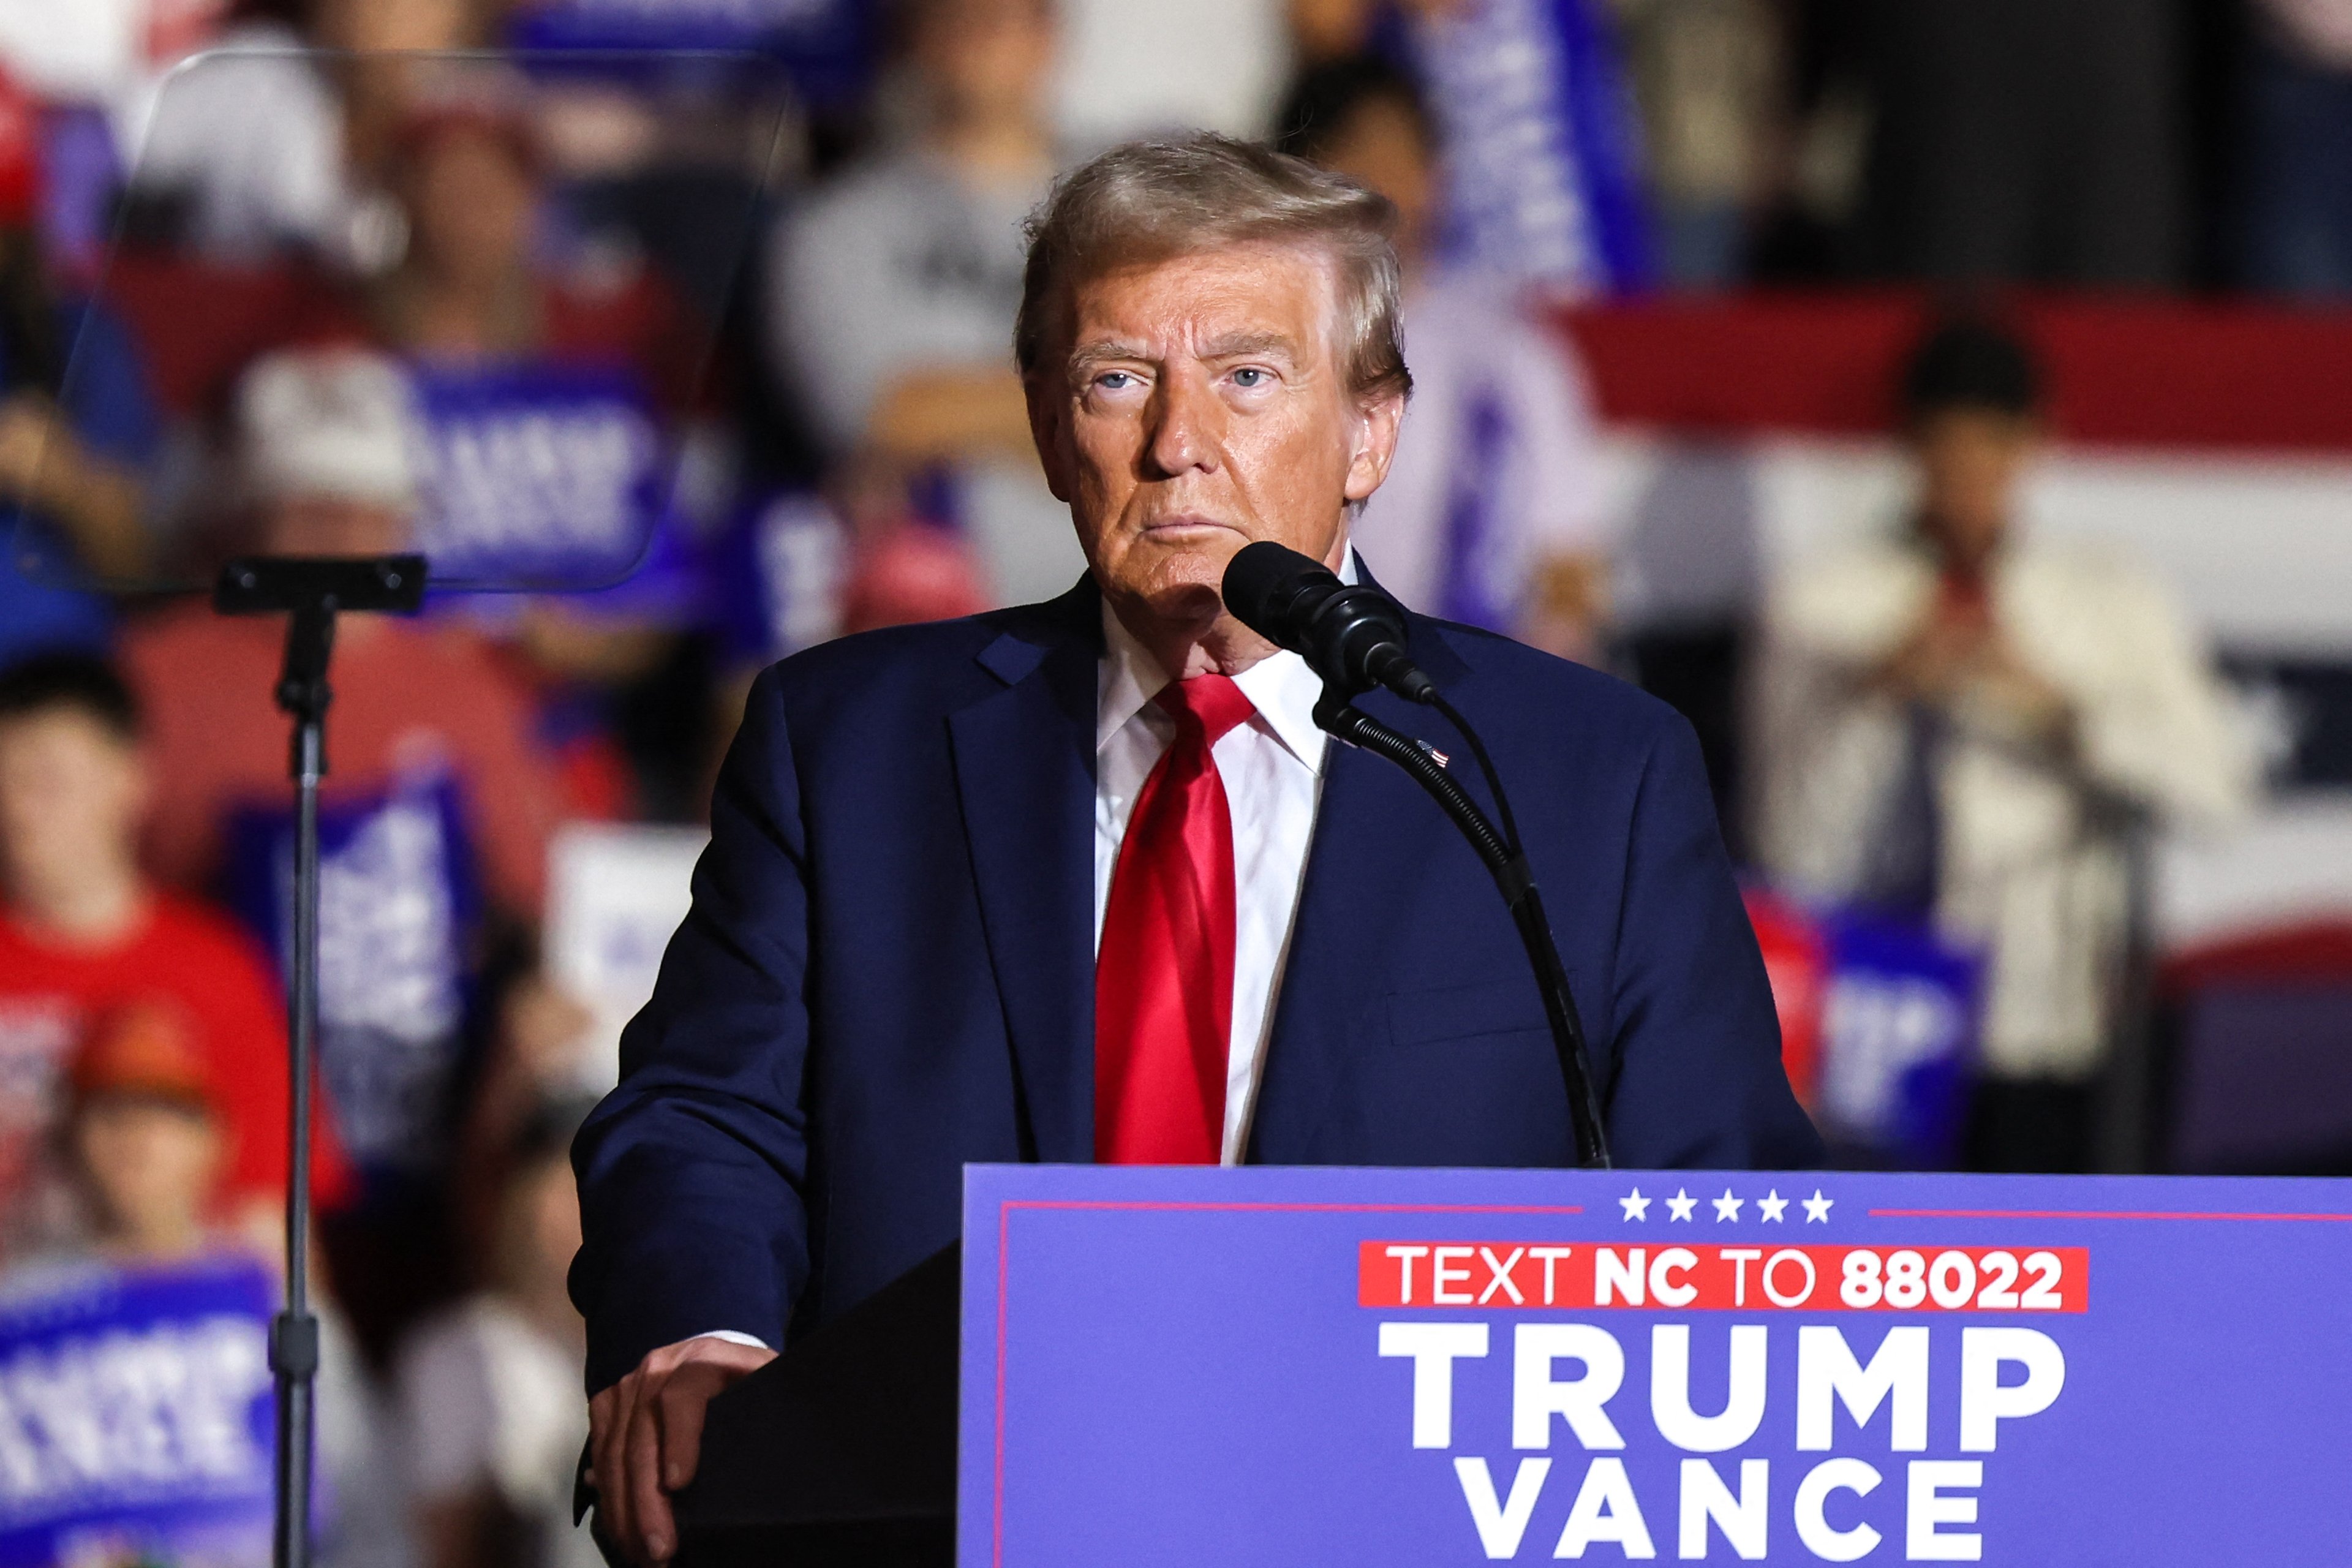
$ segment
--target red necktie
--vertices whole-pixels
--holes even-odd
[[[1249,717],[1255,708],[1230,678],[1212,673],[1168,685],[1155,700],[1176,721],[1176,735],[1143,784],[1118,855],[1097,952],[1095,1158],[1106,1163],[1218,1163],[1222,1155],[1235,943],[1235,871],[1230,805],[1210,752],[1219,738]]]

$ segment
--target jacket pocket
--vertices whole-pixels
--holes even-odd
[[[1392,993],[1385,998],[1391,1040],[1396,1047],[1413,1046],[1527,1032],[1549,1033],[1538,985],[1531,973],[1505,980]]]

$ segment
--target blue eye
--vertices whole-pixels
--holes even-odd
[[[1107,390],[1121,390],[1134,379],[1128,373],[1117,372],[1108,372],[1097,377],[1095,384]]]
[[[1268,378],[1268,372],[1257,367],[1242,367],[1233,373],[1235,383],[1246,389],[1255,388],[1264,384]]]

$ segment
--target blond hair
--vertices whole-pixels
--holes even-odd
[[[1412,384],[1401,343],[1401,266],[1392,239],[1396,210],[1385,197],[1303,160],[1217,133],[1202,132],[1178,139],[1131,142],[1110,149],[1062,177],[1024,226],[1028,247],[1014,343],[1015,361],[1024,379],[1039,372],[1054,331],[1051,318],[1078,283],[1124,268],[1168,260],[1232,245],[1272,242],[1319,247],[1335,263],[1341,357],[1351,390],[1360,397],[1409,394]]]

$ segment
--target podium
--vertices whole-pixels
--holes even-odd
[[[707,1413],[700,1468],[692,1484],[674,1499],[683,1568],[948,1568],[953,1560],[960,1248],[949,1247],[713,1400]]]
[[[2352,1493],[2352,1184],[2320,1181],[1722,1173],[1145,1169],[971,1167],[961,1259],[939,1258],[807,1342],[713,1405],[703,1477],[681,1501],[691,1563],[945,1563],[947,1536],[931,1490],[948,1452],[935,1379],[953,1372],[957,1568],[1274,1568],[1523,1561],[1907,1562],[2324,1565],[2347,1561],[2341,1499]],[[742,1503],[787,1489],[899,1501],[789,1542]],[[961,1268],[961,1358],[943,1353],[943,1280]],[[826,1437],[793,1425],[834,1399],[864,1410]]]

